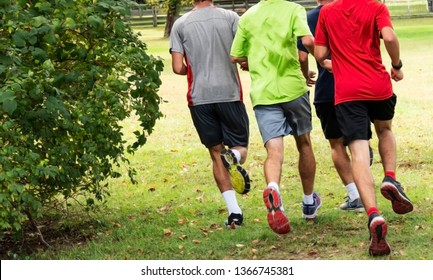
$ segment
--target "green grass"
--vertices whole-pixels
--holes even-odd
[[[286,138],[285,160],[281,187],[286,211],[291,222],[292,232],[284,237],[274,234],[267,225],[265,208],[262,201],[262,191],[265,185],[263,174],[263,164],[266,154],[261,141],[250,102],[246,100],[251,126],[251,143],[246,168],[250,173],[252,184],[251,193],[237,198],[245,214],[245,225],[238,231],[224,229],[223,223],[227,216],[224,202],[214,182],[208,152],[200,143],[190,117],[186,102],[186,81],[184,76],[177,76],[172,73],[167,39],[162,38],[164,28],[140,30],[143,40],[148,44],[149,52],[164,59],[165,66],[160,94],[166,102],[161,108],[166,117],[159,120],[146,145],[130,158],[132,164],[137,170],[138,185],[131,185],[126,176],[109,182],[111,196],[102,211],[89,216],[72,214],[77,212],[76,207],[70,207],[70,216],[51,216],[58,223],[49,227],[57,237],[50,240],[53,248],[46,250],[35,245],[32,252],[10,252],[15,258],[50,259],[122,260],[127,259],[162,260],[202,259],[206,260],[229,259],[324,259],[328,260],[345,259],[349,260],[382,259],[411,260],[433,259],[433,191],[431,174],[433,174],[433,121],[431,88],[433,59],[431,50],[433,26],[433,18],[394,21],[396,31],[400,38],[402,58],[404,63],[405,80],[394,84],[395,92],[399,96],[394,126],[398,147],[398,176],[415,206],[414,212],[403,216],[394,214],[388,201],[377,192],[378,205],[389,224],[388,240],[394,250],[390,256],[372,259],[368,254],[368,240],[367,219],[365,214],[345,213],[337,208],[345,196],[345,190],[333,167],[328,144],[323,137],[318,120],[314,111],[312,139],[317,163],[316,189],[322,197],[324,204],[315,223],[307,223],[301,217],[301,188],[296,166],[296,154],[294,142],[290,136]],[[377,138],[372,138],[375,155],[372,170],[377,186],[384,177],[377,149]],[[126,135],[131,135],[138,123],[132,118],[124,124]],[[249,74],[242,71],[241,76],[246,94],[249,87]],[[389,64],[389,59],[384,54],[384,61]],[[120,171],[127,173],[123,166]]]

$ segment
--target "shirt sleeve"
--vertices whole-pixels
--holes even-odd
[[[246,40],[245,33],[242,26],[242,20],[239,20],[237,27],[237,29],[232,45],[230,55],[234,57],[242,57],[247,56],[247,51],[245,46],[246,44]]]
[[[238,26],[239,19],[239,15],[237,13],[233,12],[233,24],[232,26],[233,36],[236,34]]]
[[[386,5],[381,4],[379,9],[377,11],[376,22],[377,28],[378,26],[378,31],[382,30],[385,27],[389,27],[393,28],[389,12],[388,7],[387,9]]]
[[[301,39],[298,39],[297,44],[297,46],[298,50],[308,53],[309,53],[309,52],[302,43]]]
[[[306,10],[301,5],[297,5],[296,8],[296,17],[294,18],[293,29],[293,34],[298,38],[303,36],[312,35],[312,34],[308,25],[307,20]]]
[[[184,50],[182,42],[183,42],[181,32],[180,33],[181,27],[181,22],[179,18],[173,25],[170,35],[170,44],[169,51],[170,53],[174,52],[178,52],[184,55]]]

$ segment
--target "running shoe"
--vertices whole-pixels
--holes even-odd
[[[387,233],[387,224],[383,217],[377,213],[374,213],[369,216],[369,221],[368,225],[370,233],[370,239],[369,254],[373,256],[389,255],[391,251],[391,247],[387,242],[385,238]]]
[[[359,212],[364,212],[365,210],[364,206],[363,206],[361,198],[358,198],[352,201],[351,201],[349,197],[346,197],[346,199],[344,203],[342,203],[339,207],[341,210]]]
[[[289,221],[284,212],[284,210],[281,197],[279,193],[275,188],[271,187],[267,187],[263,193],[263,199],[266,207],[268,211],[267,217],[268,223],[270,227],[275,233],[280,234],[286,234],[290,232],[290,226]]]
[[[238,162],[235,155],[231,149],[224,149],[221,153],[221,158],[224,165],[228,170],[230,175],[233,188],[237,193],[241,194],[245,194],[249,192],[250,188],[250,180],[249,176],[247,172]]]
[[[227,228],[235,229],[241,226],[243,222],[243,215],[241,214],[231,213],[228,218],[225,224]]]
[[[400,183],[389,176],[385,176],[382,183],[381,190],[382,195],[387,199],[391,201],[394,212],[398,214],[404,214],[413,211],[413,204],[406,195],[403,190]]]
[[[303,211],[302,217],[306,219],[313,219],[317,217],[317,213],[318,209],[322,206],[322,202],[320,197],[319,196],[316,192],[313,192],[313,204],[306,204],[303,202],[302,201]]]

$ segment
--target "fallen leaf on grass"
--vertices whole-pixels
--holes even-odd
[[[234,229],[232,230],[236,229],[236,224],[233,222],[229,225],[230,229]]]
[[[163,232],[165,237],[169,237],[173,235],[173,232],[171,228],[166,228],[168,229],[164,229]]]
[[[417,225],[416,227],[415,225],[415,230],[421,230],[425,228],[421,225]]]
[[[308,255],[316,255],[318,253],[317,250],[313,249],[311,249],[310,251],[309,249]]]
[[[158,213],[167,212],[171,210],[171,206],[169,205],[165,205],[167,206],[164,206],[158,209],[157,210]]]
[[[203,193],[195,199],[198,201],[203,202],[204,198],[204,193]]]
[[[218,229],[219,227],[219,225],[215,223],[214,223],[210,225],[210,228],[213,229]]]

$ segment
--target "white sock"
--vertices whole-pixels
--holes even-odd
[[[350,201],[352,201],[359,198],[360,197],[356,186],[354,182],[352,182],[345,186],[346,190],[347,190]]]
[[[268,187],[272,187],[275,188],[279,193],[279,187],[277,183],[275,182],[270,182],[268,185]]]
[[[268,185],[268,187],[271,187],[277,190],[278,193],[280,193],[278,184],[275,182],[270,182]],[[284,208],[282,204],[282,199],[280,194],[281,203],[280,208],[281,211],[284,211]]]
[[[229,214],[234,213],[238,214],[242,214],[242,212],[237,202],[236,195],[234,190],[230,190],[223,192],[222,195],[225,201]]]
[[[239,151],[235,149],[231,149],[231,150],[235,156],[237,160],[238,164],[239,163],[241,159],[241,155]]]
[[[305,195],[304,193],[303,198],[303,200],[304,204],[311,205],[314,203],[313,194],[313,193],[309,195]]]

